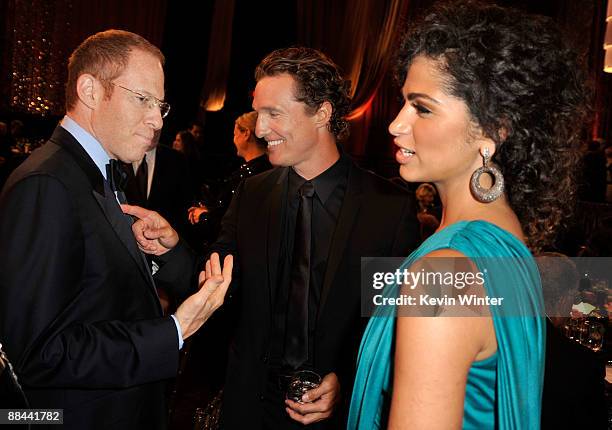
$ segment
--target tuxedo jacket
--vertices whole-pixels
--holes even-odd
[[[177,330],[171,317],[163,317],[154,282],[133,237],[129,218],[122,213],[116,200],[95,164],[75,139],[64,128],[58,127],[49,141],[29,157],[9,178],[0,197],[0,338],[33,408],[63,408],[65,428],[86,429],[108,428],[121,429],[165,427],[164,379],[175,376],[178,365],[178,347]],[[177,294],[186,295],[186,285]],[[163,283],[163,274],[160,270],[159,281]]]
[[[222,232],[211,250],[235,255],[234,279],[228,300],[238,307],[236,332],[230,349],[223,403],[223,426],[230,429],[261,428],[262,413],[261,400],[268,375],[268,353],[272,313],[272,300],[276,295],[276,289],[289,287],[278,286],[280,253],[289,168],[278,168],[247,179],[239,186],[222,223]],[[339,376],[344,402],[337,411],[335,425],[346,426],[343,420],[352,388],[359,342],[367,319],[361,317],[360,294],[360,257],[385,256],[407,256],[418,244],[418,224],[413,196],[388,181],[358,167],[351,161],[349,169],[347,187],[331,243],[322,289],[314,338],[314,367],[323,375],[333,371]]]

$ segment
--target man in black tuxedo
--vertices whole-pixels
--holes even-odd
[[[349,83],[342,78],[336,65],[319,51],[307,48],[290,48],[272,52],[257,66],[253,108],[258,113],[256,135],[267,140],[269,161],[278,168],[246,179],[238,188],[222,223],[222,232],[211,250],[236,255],[232,295],[239,314],[234,341],[231,346],[223,402],[223,426],[229,429],[290,429],[317,422],[319,428],[345,428],[347,408],[352,390],[358,347],[366,320],[360,316],[360,258],[371,256],[406,256],[418,244],[418,225],[414,200],[411,195],[387,181],[356,166],[336,143],[348,133]],[[285,399],[288,379],[299,370],[312,370],[323,377],[319,387],[306,392],[300,402]],[[160,254],[164,249],[154,238],[169,239],[147,227],[147,221],[138,221],[134,229],[140,245]],[[160,226],[164,222],[151,214],[146,214]]]
[[[48,142],[29,157],[9,178],[0,197],[0,339],[33,408],[60,408],[64,410],[64,427],[72,429],[152,429],[165,427],[164,380],[176,375],[181,343],[199,328],[222,301],[231,277],[231,257],[227,259],[223,274],[217,255],[200,278],[201,290],[188,297],[189,285],[164,283],[175,275],[162,266],[156,276],[157,285],[172,286],[179,297],[186,298],[174,315],[164,317],[155,290],[156,283],[131,233],[131,219],[123,214],[119,205],[125,198],[120,186],[121,172],[117,159],[129,163],[142,158],[169,109],[164,99],[163,54],[142,37],[125,31],[110,30],[89,37],[73,53],[69,60],[66,90],[66,114]]]

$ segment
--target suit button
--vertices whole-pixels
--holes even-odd
[[[264,396],[262,395],[260,395],[259,398],[260,401],[264,401]]]
[[[261,360],[263,363],[267,363],[268,361],[268,356],[264,354],[261,359]]]

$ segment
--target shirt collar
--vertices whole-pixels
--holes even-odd
[[[338,185],[346,184],[348,175],[349,164],[349,160],[347,155],[341,152],[340,157],[333,165],[313,179],[311,179],[317,196],[323,205],[327,200]],[[307,181],[300,176],[291,168],[290,171],[290,193],[294,188],[296,191]]]
[[[109,162],[110,158],[98,140],[97,140],[76,122],[67,115],[65,115],[60,124],[63,128],[71,134],[83,148],[94,162],[105,179],[107,179],[106,166]]]

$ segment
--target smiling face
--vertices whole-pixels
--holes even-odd
[[[475,136],[478,129],[470,120],[468,108],[465,102],[446,93],[443,76],[436,61],[423,56],[417,56],[412,63],[402,89],[403,107],[389,127],[390,133],[395,137],[394,142],[399,148],[396,154],[396,159],[400,165],[400,176],[409,182],[432,182],[439,186],[448,181],[465,181],[466,187],[473,171],[482,165],[482,159],[479,154],[479,148]]]
[[[140,50],[135,50],[130,53],[129,62],[121,74],[113,81],[114,85],[111,97],[102,97],[91,113],[91,124],[92,132],[111,158],[115,158],[128,163],[141,160],[146,152],[152,145],[155,132],[162,128],[163,122],[158,106],[151,108],[140,100],[138,96],[129,91],[119,87],[119,85],[141,94],[153,96],[160,100],[164,100],[164,76],[162,66],[158,59],[152,55]],[[102,86],[98,81],[98,88],[103,91]]]
[[[307,110],[306,104],[295,100],[294,92],[295,81],[288,73],[261,78],[256,86],[254,94],[253,107],[258,114],[256,129],[256,135],[268,141],[268,155],[270,163],[276,166],[292,166],[297,170],[310,170],[313,164],[319,163],[317,153],[320,143],[320,134],[321,125],[317,123],[316,115],[311,115]]]

